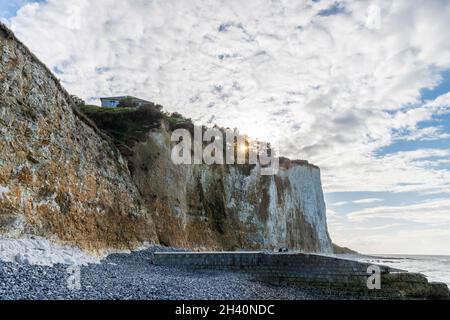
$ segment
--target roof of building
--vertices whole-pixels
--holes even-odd
[[[117,96],[115,97],[100,97],[100,100],[121,100],[127,98],[137,101],[146,102],[150,103],[150,101],[149,101],[132,96]]]

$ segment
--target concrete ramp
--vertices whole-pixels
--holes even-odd
[[[153,263],[157,265],[188,268],[199,270],[217,270],[235,272],[253,280],[279,284],[292,284],[304,287],[311,287],[327,291],[351,293],[365,297],[402,298],[449,298],[450,294],[446,285],[429,283],[424,275],[405,272],[381,265],[373,265],[352,260],[317,254],[293,253],[276,253],[253,251],[237,251],[235,252],[162,252],[154,254]],[[368,278],[373,275],[372,271],[374,266],[379,273],[381,289],[369,289]]]

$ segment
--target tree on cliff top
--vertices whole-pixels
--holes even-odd
[[[79,97],[75,95],[70,95],[70,96],[72,100],[75,104],[77,106],[83,106],[85,105],[85,101]]]

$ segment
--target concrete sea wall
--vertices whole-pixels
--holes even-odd
[[[429,283],[424,275],[406,272],[379,265],[381,281],[381,289],[369,290],[367,284],[367,280],[370,275],[368,271],[370,264],[328,256],[315,254],[291,253],[273,253],[252,251],[254,252],[191,252],[169,253],[154,253],[153,263],[157,265],[175,266],[206,270],[227,270],[231,272],[238,272],[245,276],[255,280],[279,284],[283,283],[318,288],[324,291],[340,292],[369,298],[418,299],[450,299],[450,294],[446,285],[438,283]]]

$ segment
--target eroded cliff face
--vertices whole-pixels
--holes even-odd
[[[261,176],[258,166],[240,165],[174,165],[171,160],[170,126],[160,111],[153,110],[109,114],[104,112],[87,113],[96,124],[80,113],[58,81],[4,26],[0,25],[0,234],[15,237],[28,233],[47,237],[54,236],[87,249],[130,248],[144,241],[157,242],[166,245],[202,249],[268,249],[284,247],[316,252],[332,252],[332,245],[327,231],[325,209],[318,168],[303,161],[282,160],[280,172],[274,176]]]
[[[320,170],[304,161],[281,160],[279,174],[272,176],[264,176],[260,174],[260,167],[244,165],[175,165],[171,160],[170,130],[162,123],[161,127],[150,131],[147,140],[134,145],[130,161],[133,168],[133,177],[150,210],[153,214],[159,241],[166,245],[187,247],[231,250],[236,249],[275,249],[284,247],[312,252],[332,252],[332,246],[327,230],[325,208],[320,178]]]
[[[132,247],[143,241],[153,241],[157,239],[153,222],[148,211],[141,203],[139,192],[130,176],[126,163],[111,141],[101,134],[95,126],[74,113],[71,99],[55,77],[14,36],[7,28],[0,24],[0,235],[18,237],[25,233],[29,233],[48,237],[55,236],[64,241],[76,244],[87,249]]]

